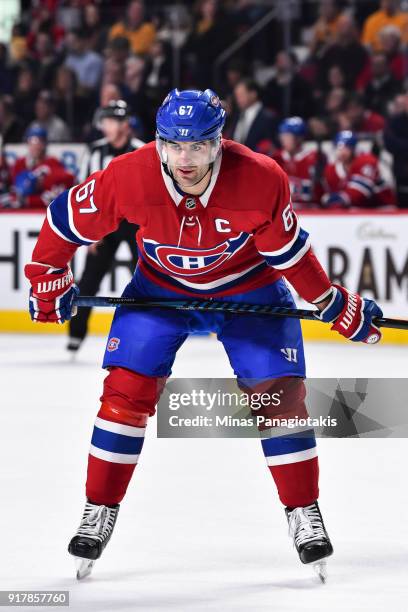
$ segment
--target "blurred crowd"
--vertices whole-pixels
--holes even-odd
[[[225,135],[275,159],[289,172],[294,200],[300,205],[317,204],[323,206],[408,206],[408,3],[397,0],[291,0],[270,2],[258,0],[172,0],[131,0],[127,2],[106,0],[22,0],[22,11],[8,44],[0,43],[0,126],[2,144],[28,142],[28,153],[22,167],[26,173],[39,168],[35,189],[46,184],[44,171],[47,143],[92,142],[104,135],[98,114],[113,101],[122,100],[128,105],[131,135],[145,142],[154,138],[155,111],[170,88],[213,88],[223,101],[228,116]],[[378,158],[384,149],[392,153],[393,180],[386,197]],[[24,194],[33,189],[25,174],[14,192],[14,207],[31,205]],[[15,186],[16,170],[8,174],[4,156],[0,162],[0,205],[10,179]],[[267,23],[243,44],[237,43],[231,54],[221,54],[263,20]],[[335,141],[336,159],[327,159],[320,143]],[[361,154],[358,142],[369,141],[370,148]],[[55,189],[48,185],[44,205]],[[337,166],[335,187],[329,180],[333,173]],[[33,142],[39,143],[34,156]]]

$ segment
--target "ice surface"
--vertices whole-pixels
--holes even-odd
[[[258,442],[250,439],[156,439],[154,419],[151,421],[141,459],[121,509],[115,533],[102,559],[97,562],[92,577],[78,584],[73,560],[65,549],[78,525],[83,507],[87,453],[104,373],[99,369],[104,346],[103,338],[89,338],[75,363],[70,364],[64,350],[65,339],[58,336],[0,336],[1,391],[0,470],[1,510],[1,589],[69,589],[72,611],[167,611],[188,612],[197,610],[232,611],[335,611],[339,610],[398,611],[407,609],[408,532],[407,441],[398,439],[320,440],[321,492],[320,503],[336,553],[329,562],[329,581],[322,586],[312,570],[301,565],[287,535],[286,521]],[[407,347],[307,344],[308,376],[339,377],[407,376]],[[175,377],[219,377],[232,375],[222,347],[213,339],[191,338],[180,351],[174,370]]]

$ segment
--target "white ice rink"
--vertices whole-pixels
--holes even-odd
[[[74,576],[74,562],[65,549],[79,523],[84,503],[84,485],[87,454],[104,373],[99,368],[104,346],[103,338],[90,338],[75,363],[69,363],[64,350],[65,339],[58,336],[0,336],[1,400],[0,458],[1,516],[0,589],[70,590],[71,610],[114,611],[248,611],[333,612],[338,610],[395,612],[408,610],[408,528],[407,439],[320,440],[321,491],[320,504],[336,552],[329,562],[329,582],[322,586],[310,568],[301,565],[287,535],[286,520],[257,439],[156,439],[155,422],[151,419],[141,459],[123,503],[113,538],[90,578],[78,584]],[[337,377],[407,376],[407,347],[307,344],[308,376]],[[221,346],[214,340],[191,338],[180,351],[174,370],[175,377],[215,377],[232,376]]]

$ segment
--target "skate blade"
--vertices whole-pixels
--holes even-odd
[[[323,584],[326,583],[328,577],[327,568],[327,563],[325,560],[321,560],[314,563],[313,564],[313,568],[321,581]]]
[[[76,576],[77,580],[80,580],[90,575],[92,571],[93,567],[96,561],[88,559],[76,557],[75,559],[77,571]]]

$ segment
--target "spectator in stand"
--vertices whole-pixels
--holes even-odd
[[[384,143],[386,148],[393,156],[393,171],[396,182],[397,199],[398,207],[408,210],[408,94],[403,94],[396,97],[389,117],[386,124],[384,132]]]
[[[396,27],[400,32],[404,43],[408,43],[408,14],[400,10],[400,4],[399,0],[381,0],[379,4],[379,10],[370,15],[366,20],[363,26],[362,39],[363,44],[375,51],[383,50],[381,39],[379,34],[384,27],[390,25]]]
[[[91,92],[97,89],[101,81],[104,63],[101,55],[89,49],[88,46],[87,33],[85,29],[78,29],[69,31],[66,37],[66,43],[68,51],[65,61],[66,66],[75,72],[79,85],[84,92]]]
[[[59,24],[63,27],[66,32],[74,28],[80,28],[82,24],[83,13],[82,12],[82,7],[86,4],[87,0],[51,0],[56,9],[56,18]],[[50,0],[45,0],[46,4]],[[59,4],[58,8],[54,5]]]
[[[199,89],[205,90],[212,83],[214,62],[221,52],[230,45],[234,38],[231,22],[227,20],[218,0],[198,0],[195,5],[192,30],[182,51],[182,55],[185,60],[185,67],[188,74],[188,83]]]
[[[225,73],[225,79],[216,90],[220,92],[221,99],[226,99],[227,103],[232,103],[233,91],[238,82],[250,76],[251,68],[248,63],[236,58],[227,63]]]
[[[18,74],[17,82],[14,99],[15,99],[15,111],[17,115],[22,122],[25,127],[35,118],[35,101],[38,94],[38,90],[37,85],[33,71],[30,67],[23,64],[21,69]]]
[[[139,56],[130,56],[126,62],[125,70],[124,93],[125,99],[134,113],[139,119],[147,132],[151,132],[151,137],[154,134],[153,127],[155,115],[157,108],[152,108],[150,103],[146,95],[145,78],[146,63],[145,59]],[[139,131],[143,140],[145,138],[145,134]]]
[[[172,71],[171,50],[167,44],[159,39],[156,39],[151,48],[146,59],[145,75],[144,80],[145,80],[146,94],[150,102],[154,108],[158,107],[164,98],[166,94],[171,88]]]
[[[126,12],[124,20],[113,25],[109,33],[109,39],[113,39],[117,37],[126,37],[129,41],[132,51],[137,54],[144,54],[148,52],[156,37],[156,30],[154,24],[145,20],[145,8],[143,0],[130,0]]]
[[[99,105],[94,111],[90,127],[85,133],[85,140],[89,143],[103,137],[103,134],[100,128],[101,126],[100,120],[101,110],[102,107],[107,107],[111,101],[121,99],[121,93],[118,87],[111,83],[106,84],[102,84],[99,94]]]
[[[365,89],[364,96],[366,107],[375,112],[381,115],[386,115],[388,111],[388,107],[389,103],[401,89],[399,82],[393,76],[389,69],[386,55],[382,52],[377,52],[372,56],[371,63],[371,69],[372,77]]]
[[[384,117],[375,112],[368,109],[365,106],[364,98],[361,94],[353,92],[347,98],[344,105],[343,112],[338,113],[338,119],[340,130],[350,130],[354,132],[358,138],[366,137],[371,138],[383,131],[385,123]]]
[[[313,106],[310,91],[310,85],[299,75],[297,58],[293,52],[280,51],[277,55],[274,66],[275,68],[275,76],[266,83],[265,90],[264,101],[266,106],[274,111],[280,118],[290,115],[299,115],[306,118],[311,117]]]
[[[41,32],[47,32],[51,34],[54,48],[58,51],[60,51],[64,42],[65,32],[64,27],[55,21],[55,6],[53,11],[45,2],[31,2],[32,7],[30,15],[30,20],[29,24],[30,30],[27,36],[27,43],[28,47],[32,52],[35,48],[37,35]]]
[[[317,61],[318,79],[318,86],[323,90],[328,90],[328,77],[330,69],[334,66],[339,66],[343,73],[347,75],[351,88],[357,88],[359,79],[362,78],[369,65],[369,54],[359,40],[359,34],[355,22],[351,16],[344,14],[339,18],[334,42],[325,49]]]
[[[20,120],[16,115],[14,109],[15,105],[13,97],[8,95],[0,96],[0,133],[2,137],[2,144],[4,145],[8,143],[17,143],[21,141],[24,131],[24,126]]]
[[[74,184],[74,176],[65,170],[64,166],[56,158],[47,156],[47,133],[42,127],[28,129],[26,136],[28,148],[27,156],[18,159],[12,169],[13,192],[20,207],[29,208],[44,208],[60,193]]]
[[[288,175],[292,201],[295,208],[299,208],[313,204],[319,203],[323,194],[322,177],[327,158],[320,149],[312,150],[304,145],[304,140],[308,129],[302,118],[296,116],[285,119],[279,126],[279,136],[281,147],[273,157]]]
[[[21,62],[29,58],[30,51],[27,42],[25,27],[20,23],[13,24],[11,38],[9,46],[9,59],[11,65],[17,65]]]
[[[67,142],[71,140],[71,136],[70,131],[67,125],[61,118],[56,115],[55,108],[55,100],[53,95],[50,91],[44,90],[38,94],[35,105],[35,120],[30,124],[29,128],[37,127],[41,127],[48,133],[48,142]]]
[[[319,7],[319,17],[313,27],[313,31],[310,46],[310,56],[319,56],[327,46],[334,44],[340,17],[342,13],[340,0],[320,0]]]
[[[92,96],[82,94],[78,87],[76,76],[74,72],[66,66],[63,65],[58,68],[53,89],[53,93],[55,101],[56,113],[69,127],[72,136],[74,140],[82,140],[84,135],[83,132],[84,126],[92,121],[93,110],[97,105],[98,99],[96,94]]]
[[[8,55],[8,50],[5,44],[0,43],[0,94],[7,94],[11,95],[13,92],[14,83],[15,79],[15,71],[9,66]]]
[[[99,100],[100,98],[100,106],[103,107],[108,106],[110,101],[120,99],[119,93],[120,93],[119,89],[116,85],[112,84],[107,84],[101,86]]]
[[[343,111],[344,106],[347,94],[346,90],[341,88],[332,88],[324,99],[324,103],[320,115],[311,118],[308,123],[310,134],[314,139],[321,140],[333,138],[339,129],[339,116]]]
[[[115,61],[124,64],[130,55],[130,44],[128,39],[124,37],[117,37],[109,41],[104,51],[106,59]]]
[[[347,208],[352,207],[365,207],[396,206],[395,194],[391,186],[387,184],[381,176],[379,166],[379,159],[371,153],[357,153],[356,148],[358,140],[356,135],[350,131],[342,131],[337,134],[334,142],[336,149],[336,157],[335,162],[326,166],[324,173],[325,194],[322,198],[321,203],[325,207]]]
[[[37,88],[41,89],[50,89],[55,78],[56,71],[58,66],[61,62],[59,56],[55,51],[51,33],[44,31],[39,31],[35,39],[34,46],[32,55],[35,61],[35,66],[33,71],[36,75]]]
[[[383,28],[379,33],[379,37],[381,42],[382,50],[385,53],[390,71],[396,80],[402,83],[407,77],[407,57],[402,49],[401,34],[400,30],[394,26],[389,25]]]
[[[243,79],[234,87],[234,96],[236,105],[239,111],[239,115],[232,119],[230,126],[230,133],[232,139],[247,146],[255,151],[267,154],[272,155],[276,148],[274,140],[276,136],[277,120],[276,116],[270,111],[264,108],[260,98],[260,88],[252,79]]]
[[[103,69],[102,80],[102,84],[115,84],[122,92],[124,80],[124,64],[110,58],[105,61]]]
[[[83,14],[82,19],[85,31],[86,31],[88,42],[88,48],[101,55],[106,46],[107,40],[107,28],[102,24],[100,10],[99,6],[91,2],[87,2],[83,8]]]

